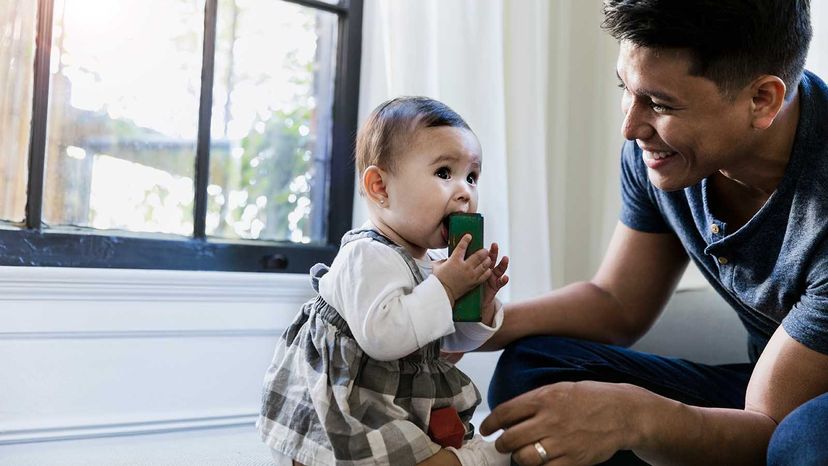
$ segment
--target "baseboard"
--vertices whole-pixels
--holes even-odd
[[[18,444],[62,440],[79,440],[108,437],[177,432],[211,428],[221,428],[248,425],[252,426],[255,422],[257,417],[257,413],[241,413],[239,414],[178,419],[144,420],[140,421],[37,428],[33,429],[12,430],[0,432],[0,445]]]

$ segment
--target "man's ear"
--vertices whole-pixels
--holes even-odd
[[[366,196],[371,202],[380,206],[384,206],[388,204],[388,195],[386,185],[386,181],[387,173],[375,165],[371,165],[364,170],[362,178],[362,187]]]
[[[757,129],[768,129],[785,103],[786,85],[779,77],[771,75],[765,75],[756,79],[751,85],[751,99],[752,126]]]

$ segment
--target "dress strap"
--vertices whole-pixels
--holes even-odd
[[[373,229],[357,229],[348,232],[342,237],[341,247],[353,241],[365,238],[369,238],[379,242],[391,248],[401,255],[414,277],[417,284],[421,283],[424,279],[421,272],[414,259],[403,247],[395,243],[385,236]]]
[[[317,297],[312,301],[306,304],[305,313],[309,314],[314,311],[323,319],[333,325],[341,331],[353,338],[353,334],[344,318],[318,294],[318,287],[319,279],[329,271],[329,267],[319,262],[311,268],[310,275],[313,288],[317,293]],[[402,247],[398,245],[382,234],[372,229],[356,229],[348,232],[343,236],[340,248],[355,240],[367,238],[382,243],[397,252],[403,258],[415,280],[416,284],[420,284],[424,278],[413,257]],[[441,345],[439,339],[400,360],[416,363],[436,359],[439,355]]]
[[[319,291],[319,280],[329,271],[329,267],[323,263],[317,263],[313,266],[312,266],[309,273],[312,287],[317,294]]]

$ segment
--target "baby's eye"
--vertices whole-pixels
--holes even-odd
[[[470,173],[467,177],[467,182],[470,184],[476,184],[479,177],[479,174],[475,173]]]
[[[448,167],[441,167],[436,170],[435,175],[440,178],[443,179],[449,179],[450,177],[450,171]]]

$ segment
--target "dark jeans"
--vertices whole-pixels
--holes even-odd
[[[828,392],[801,405],[784,418],[775,431],[770,441],[768,453],[768,465],[775,466],[815,466],[828,464]]]
[[[496,367],[488,393],[489,406],[494,407],[516,396],[541,386],[557,382],[589,380],[606,382],[634,384],[666,397],[692,405],[708,407],[743,408],[747,384],[753,368],[752,364],[707,365],[635,351],[620,347],[566,338],[544,336],[525,338],[506,347]],[[610,465],[635,465],[646,464],[628,451],[621,451],[603,464]],[[826,438],[828,430],[823,430],[821,438]]]

